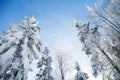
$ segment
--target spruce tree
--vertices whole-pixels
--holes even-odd
[[[0,39],[1,40],[0,51],[0,80],[27,80],[27,74],[29,70],[29,65],[31,62],[33,58],[38,58],[38,54],[40,51],[40,39],[39,35],[40,29],[38,25],[38,21],[33,17],[32,18],[26,17],[25,20],[23,20],[21,25],[12,25],[8,31],[4,32]]]
[[[47,47],[45,47],[44,51],[43,51],[41,59],[38,63],[38,66],[37,66],[39,70],[39,73],[37,75],[37,79],[35,80],[54,80],[51,74],[52,69],[51,64],[52,60],[50,56],[49,55],[49,51]]]
[[[89,77],[87,73],[81,71],[80,68],[80,64],[79,66],[78,62],[76,62],[75,67],[75,68],[77,71],[76,75],[75,76],[75,80],[87,80]]]

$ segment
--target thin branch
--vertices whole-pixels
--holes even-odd
[[[117,29],[120,29],[113,23],[110,20],[103,16],[96,9],[95,12],[102,20],[107,21],[109,23],[112,24],[115,28],[112,27],[114,29],[117,30],[117,33],[119,31],[120,34],[120,31],[118,30]],[[111,27],[111,26],[110,27]],[[117,29],[116,29],[117,28]]]
[[[118,26],[118,30],[120,28],[120,24],[118,22],[107,10],[103,9],[106,13],[107,14],[114,20],[119,27]]]

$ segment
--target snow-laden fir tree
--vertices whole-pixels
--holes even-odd
[[[75,67],[75,68],[77,71],[76,75],[75,76],[75,80],[87,80],[89,77],[87,73],[83,72],[80,70],[80,66],[78,62],[76,62]]]
[[[35,58],[37,59],[39,55],[38,54],[40,51],[40,37],[39,35],[40,29],[38,25],[38,21],[33,17],[32,18],[26,17],[25,20],[23,20],[21,25],[12,25],[8,31],[4,32],[0,39],[1,40],[0,49],[0,80],[27,80],[27,74],[30,68],[29,69],[29,65],[34,57]]]
[[[35,80],[54,80],[54,79],[51,74],[52,70],[51,64],[52,60],[52,59],[49,55],[49,51],[47,47],[45,47],[44,51],[43,51],[41,59],[38,63],[38,66],[37,66],[39,70],[39,73],[35,76],[37,76],[37,79]]]

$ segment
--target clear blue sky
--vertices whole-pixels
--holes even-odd
[[[45,28],[51,27],[49,28],[56,27],[58,27],[53,25],[57,24],[61,23],[61,19],[63,21],[67,18],[71,19],[71,24],[73,18],[77,18],[84,21],[86,20],[86,16],[88,15],[88,12],[86,8],[85,7],[86,3],[88,5],[93,5],[93,3],[97,0],[0,0],[0,32],[4,30],[6,30],[6,28],[8,28],[10,24],[13,24],[20,23],[21,20],[24,19],[25,16],[35,16],[40,22],[41,27],[47,27]]]
[[[88,17],[89,13],[85,6],[85,5],[89,5],[89,6],[93,5],[96,1],[97,0],[0,0],[0,34],[1,34],[3,30],[7,30],[11,24],[18,24],[23,20],[25,16],[30,16],[30,17],[34,16],[39,22],[39,24],[42,30],[40,34],[42,43],[47,43],[50,50],[50,52],[54,53],[55,49],[64,48],[68,50],[73,56],[74,59],[78,60],[82,68],[82,69],[91,74],[90,71],[90,65],[87,57],[86,56],[80,49],[81,48],[80,43],[77,37],[77,33],[73,22],[73,19],[78,19],[84,22],[87,22],[88,20],[87,15]],[[93,77],[91,77],[90,80],[99,80],[97,79],[93,79]],[[85,61],[87,62],[82,62]]]

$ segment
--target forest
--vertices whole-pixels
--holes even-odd
[[[27,16],[22,20],[19,24],[15,24],[11,25],[8,29],[2,32],[0,38],[0,80],[120,80],[120,0],[107,0],[105,3],[104,0],[99,0],[91,6],[87,5],[84,5],[89,13],[86,21],[83,21],[79,19],[74,19],[73,17],[72,21],[74,25],[71,25],[74,30],[75,27],[76,33],[75,37],[79,43],[77,44],[81,46],[81,49],[80,49],[73,47],[74,49],[78,49],[79,53],[79,58],[82,54],[86,54],[83,56],[87,57],[88,61],[86,60],[81,61],[84,63],[91,62],[87,65],[89,65],[91,70],[88,73],[87,71],[82,69],[82,66],[79,59],[74,59],[77,57],[74,57],[76,54],[71,55],[69,51],[68,51],[64,48],[62,49],[60,48],[56,50],[52,51],[51,50],[51,49],[54,44],[48,45],[47,44],[47,40],[44,44],[44,39],[41,38],[41,32],[47,29],[48,28],[43,28],[39,25],[39,20],[37,20],[37,17],[31,17]],[[64,41],[64,38],[59,41],[61,42]],[[50,37],[52,35],[50,34],[46,34]],[[53,40],[48,40],[48,41],[52,41]],[[68,21],[63,21],[66,22]]]

